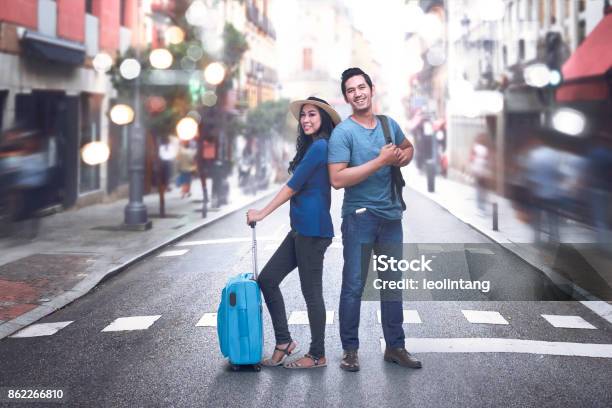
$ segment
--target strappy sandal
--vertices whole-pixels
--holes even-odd
[[[274,367],[282,365],[288,356],[290,356],[297,352],[299,347],[298,343],[292,340],[292,341],[288,343],[286,347],[283,349],[275,346],[274,351],[279,351],[283,353],[281,359],[277,362],[273,360],[274,352],[270,358],[263,360],[261,364],[267,367]],[[292,344],[295,344],[295,347],[291,350],[289,350]]]
[[[323,357],[319,358],[313,356],[309,354],[306,354],[303,356],[312,360],[314,364],[311,366],[304,366],[300,364],[298,360],[288,363],[284,364],[284,368],[291,369],[310,369],[323,367],[327,366],[327,362],[323,363],[320,362]]]

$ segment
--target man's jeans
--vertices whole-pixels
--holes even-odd
[[[402,258],[401,247],[403,236],[401,220],[388,220],[377,216],[367,210],[361,213],[352,213],[344,217],[341,228],[342,232],[344,262],[342,287],[341,291],[339,311],[340,331],[341,342],[344,350],[355,350],[359,348],[358,332],[359,328],[361,299],[366,280],[372,248],[376,254],[384,253],[399,260]],[[388,297],[389,293],[385,293],[385,301],[381,290],[381,319],[383,332],[387,347],[394,348],[404,347],[403,314],[401,291],[397,290]],[[392,279],[401,279],[401,271],[393,274]],[[390,279],[388,274],[384,279]],[[392,245],[386,248],[385,244]]]

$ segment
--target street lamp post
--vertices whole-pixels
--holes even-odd
[[[152,227],[152,223],[148,218],[147,209],[143,202],[144,186],[145,153],[146,147],[144,134],[141,123],[140,84],[140,74],[134,80],[134,98],[133,102],[135,113],[135,117],[131,129],[131,136],[128,141],[129,175],[129,201],[124,210],[124,228],[132,230],[147,230]],[[137,15],[136,28],[137,32],[136,59],[140,61],[140,26],[141,1],[139,0],[137,6]]]

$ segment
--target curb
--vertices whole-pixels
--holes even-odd
[[[77,299],[85,295],[97,286],[162,248],[170,245],[197,231],[222,219],[244,208],[277,192],[278,186],[275,185],[267,190],[242,203],[230,206],[225,210],[221,211],[213,217],[202,221],[196,224],[185,231],[176,234],[170,238],[144,251],[125,262],[119,265],[105,271],[92,274],[79,283],[74,287],[51,300],[16,318],[0,324],[0,340],[10,335],[68,305]]]

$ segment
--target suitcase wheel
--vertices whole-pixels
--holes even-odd
[[[232,364],[230,364],[230,367],[233,372],[236,372],[240,371],[240,366]]]
[[[259,372],[260,372],[262,367],[261,366],[260,364],[255,364],[253,367],[254,371]]]

